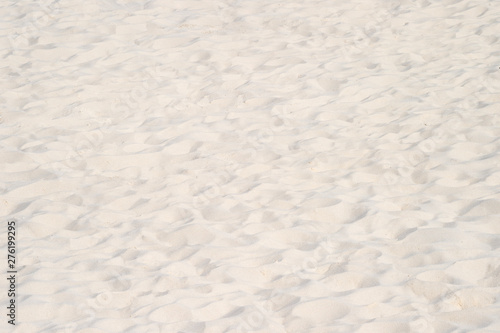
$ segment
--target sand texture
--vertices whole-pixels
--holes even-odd
[[[0,303],[2,307],[0,331],[22,333],[402,333],[500,333],[500,2],[491,0],[416,0],[388,1],[164,0],[22,1],[4,0],[0,5],[1,86],[0,95],[0,177],[1,255],[7,250],[7,221],[17,222],[17,326],[7,324],[6,263],[0,264]]]

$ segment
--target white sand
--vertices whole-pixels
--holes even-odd
[[[217,333],[226,332],[369,332],[500,332],[500,152],[500,7],[497,1],[381,1],[278,1],[112,0],[39,2],[4,0],[1,9],[2,81],[0,139],[2,221],[18,221],[17,326],[11,327],[2,311],[1,332],[153,332]],[[7,282],[2,276],[0,299],[5,310]],[[5,226],[0,241],[5,253],[7,235]]]

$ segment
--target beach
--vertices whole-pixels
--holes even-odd
[[[87,2],[49,1],[4,1],[0,6],[2,77],[0,96],[0,213],[3,223],[0,244],[6,259],[1,269],[0,300],[4,313],[0,331],[22,333],[132,333],[265,333],[396,332],[435,333],[500,331],[500,52],[500,8],[496,1],[453,0],[439,1],[281,1],[270,0],[170,1],[96,0]]]

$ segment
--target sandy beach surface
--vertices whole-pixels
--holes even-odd
[[[1,91],[0,98],[0,215],[2,219],[0,281],[1,331],[21,333],[325,333],[329,332],[416,333],[500,332],[500,2],[491,0],[357,0],[353,1],[177,0],[5,1],[0,2]],[[15,266],[8,268],[8,222],[15,224]],[[9,306],[14,299],[15,325],[9,322]],[[7,296],[13,283],[16,296]]]

